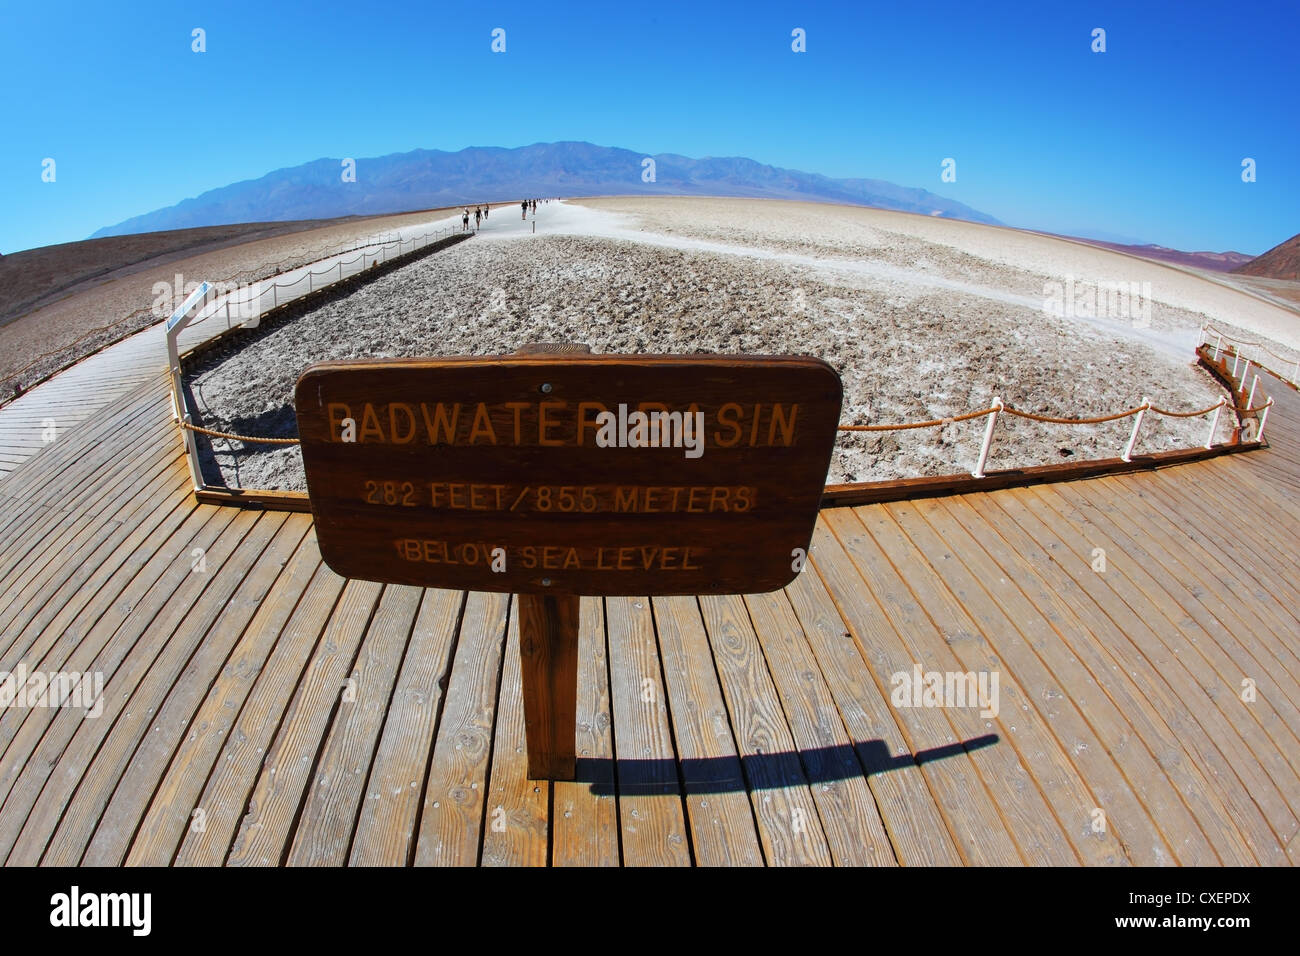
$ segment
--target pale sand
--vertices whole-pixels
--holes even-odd
[[[951,278],[981,276],[992,265],[1008,266],[1024,279],[1014,290],[1042,300],[1044,281],[1063,281],[1068,274],[1077,280],[1149,283],[1155,302],[1185,314],[1194,329],[1206,320],[1268,338],[1293,352],[1300,350],[1300,317],[1293,311],[1240,292],[1236,276],[1203,277],[1188,271],[1080,243],[1018,230],[877,209],[775,200],[679,199],[671,210],[654,198],[581,199],[581,205],[634,217],[639,228],[681,236],[826,256],[901,262]],[[921,255],[927,243],[943,247],[946,253],[935,261]]]
[[[276,437],[295,433],[291,390],[301,370],[314,361],[369,356],[498,354],[537,340],[583,340],[599,352],[794,353],[820,355],[841,371],[845,392],[843,422],[904,422],[955,415],[988,405],[994,394],[1016,407],[1061,416],[1100,415],[1132,407],[1148,395],[1157,405],[1178,410],[1212,405],[1222,392],[1193,362],[1192,341],[1202,320],[1221,317],[1170,303],[1231,304],[1238,321],[1271,306],[1217,286],[1196,292],[1202,280],[1154,265],[1150,329],[1128,322],[1052,317],[1042,311],[1044,276],[1140,281],[1146,264],[1105,250],[1000,229],[864,209],[754,200],[620,199],[539,206],[536,235],[505,207],[475,239],[391,273],[289,324],[264,328],[204,358],[192,373],[193,391],[208,426]],[[827,481],[864,481],[970,471],[979,452],[982,420],[930,429],[841,438]],[[1051,426],[1004,417],[997,430],[990,469],[1118,456],[1131,429],[1131,420],[1094,427]],[[297,449],[256,446],[247,451],[218,440],[218,461],[226,482],[241,487],[304,488]],[[1205,441],[1208,421],[1146,417],[1140,451],[1193,447]],[[1017,255],[1054,270],[1044,273],[1017,263]],[[1226,415],[1218,439],[1229,434]]]

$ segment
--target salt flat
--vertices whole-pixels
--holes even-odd
[[[192,373],[193,394],[208,426],[258,435],[294,435],[292,386],[306,365],[325,359],[501,353],[535,340],[585,341],[597,352],[702,352],[817,355],[834,364],[845,380],[844,422],[902,422],[950,416],[988,405],[993,396],[1023,409],[1063,416],[1110,414],[1149,398],[1166,409],[1191,409],[1213,404],[1222,392],[1193,362],[1192,347],[1201,322],[1227,323],[1291,343],[1296,317],[1265,302],[1177,270],[1073,242],[1006,229],[854,207],[764,200],[619,198],[541,204],[535,219],[521,220],[518,206],[498,207],[473,240],[403,267],[290,323],[269,326],[203,357]],[[828,481],[862,481],[969,471],[978,453],[982,422],[841,439]],[[1117,455],[1128,437],[1129,420],[1091,428],[1054,426],[1003,418],[989,467],[1011,467]],[[297,450],[217,442],[213,452],[225,482],[241,487],[304,488]],[[1066,282],[1149,284],[1150,306],[1143,315],[1061,316],[1045,312],[1045,288]],[[1206,421],[1147,417],[1139,447],[1144,452],[1204,443]]]

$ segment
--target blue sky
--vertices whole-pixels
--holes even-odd
[[[1257,254],[1300,231],[1300,130],[1294,98],[1300,83],[1300,3],[1165,2],[887,3],[706,3],[256,2],[5,3],[0,8],[0,183],[0,252],[81,239],[95,230],[217,187],[322,157],[368,157],[409,150],[579,139],[643,152],[741,156],[805,171],[883,179],[949,196],[1018,227]],[[792,28],[807,30],[807,53],[790,51]],[[506,54],[489,50],[493,27],[506,29]],[[956,159],[957,182],[940,182],[941,161]],[[207,53],[190,51],[194,27],[206,29]],[[1257,161],[1257,182],[1240,180],[1245,156]],[[1097,26],[1106,29],[1106,53],[1089,49]],[[56,182],[40,181],[45,157],[55,159]]]

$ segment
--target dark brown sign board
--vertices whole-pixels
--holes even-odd
[[[302,455],[322,557],[339,575],[398,584],[524,594],[613,595],[633,596],[750,593],[777,590],[794,580],[810,542],[835,439],[842,393],[839,375],[826,362],[807,357],[518,354],[497,356],[328,362],[308,367],[297,383],[295,400]]]
[[[529,776],[534,779],[574,779],[580,595],[643,595],[755,593],[778,589],[795,579],[809,547],[835,438],[841,403],[841,383],[833,368],[818,359],[789,357],[589,355],[576,345],[540,345],[509,356],[318,363],[302,373],[295,394],[301,448],[320,550],[326,563],[340,575],[389,583],[516,593]]]

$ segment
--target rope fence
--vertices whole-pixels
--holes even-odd
[[[1277,352],[1264,343],[1236,338],[1208,324],[1202,330],[1205,345],[1209,344],[1209,335],[1216,336],[1214,357],[1217,362],[1221,352],[1228,351],[1224,347],[1225,343],[1231,346],[1231,352],[1234,357],[1234,376],[1239,360],[1246,358],[1247,371],[1252,360],[1257,365],[1262,364],[1259,358],[1260,354],[1267,354],[1283,363],[1274,369],[1275,373],[1293,386],[1300,386],[1300,355],[1284,355]],[[1255,359],[1247,358],[1241,347],[1255,349]],[[1276,369],[1289,367],[1291,371],[1289,378]],[[1245,373],[1241,379],[1245,382]]]
[[[1177,419],[1187,419],[1213,414],[1204,448],[1211,449],[1223,409],[1232,407],[1241,425],[1245,416],[1258,416],[1252,442],[1262,442],[1269,411],[1274,403],[1272,398],[1259,405],[1254,404],[1259,381],[1257,373],[1248,398],[1242,403],[1250,360],[1238,379],[1240,355],[1228,377],[1235,392],[1232,404],[1226,396],[1200,410],[1178,411],[1158,407],[1145,397],[1139,405],[1112,414],[1086,417],[1065,417],[1032,412],[1007,405],[997,396],[989,407],[950,416],[914,422],[882,424],[840,424],[837,431],[849,433],[874,433],[940,427],[985,417],[987,421],[980,453],[973,477],[984,478],[996,424],[1000,415],[1005,414],[1039,423],[1067,426],[1099,425],[1131,418],[1135,419],[1129,439],[1121,456],[1121,461],[1131,461],[1146,413]],[[277,438],[246,435],[197,426],[190,421],[180,386],[179,360],[176,356],[173,336],[178,335],[181,322],[173,329],[169,319],[169,344],[172,348],[174,383],[174,418],[186,432],[242,443],[286,446],[301,444],[298,438]],[[1208,348],[1210,333],[1217,337],[1213,360],[1223,373],[1227,373],[1226,364],[1220,361],[1224,336],[1220,331],[1207,325],[1202,327],[1197,349]],[[415,243],[454,231],[453,227],[409,240],[397,240],[369,245],[365,249],[398,245],[399,249],[408,241]],[[201,489],[196,450],[191,435],[187,435],[196,487]],[[309,269],[305,278],[337,272],[336,282],[343,278],[343,265],[341,261],[318,273]],[[187,302],[178,312],[178,316],[192,309],[195,303]],[[294,286],[301,282],[301,277],[285,287]],[[366,253],[363,248],[359,259],[364,260]],[[1232,440],[1241,441],[1239,431]],[[204,297],[196,292],[192,299]],[[193,323],[205,321],[210,315]]]

